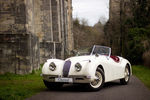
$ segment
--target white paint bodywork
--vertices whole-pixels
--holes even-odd
[[[69,77],[70,75],[79,76],[85,76],[89,77],[91,81],[95,79],[96,79],[95,74],[96,70],[100,65],[104,70],[105,82],[107,82],[115,80],[124,78],[125,76],[124,74],[126,65],[128,64],[130,67],[130,71],[132,75],[132,70],[129,61],[121,57],[119,57],[120,61],[119,62],[115,62],[110,56],[102,55],[97,56],[93,55],[87,55],[85,56],[78,56],[69,58],[65,60],[55,59],[51,59],[47,60],[47,61],[44,65],[42,69],[42,74],[47,75],[57,75],[61,77],[62,77],[63,72],[63,68],[65,61],[69,60],[71,61],[71,65],[69,73]],[[54,62],[56,66],[56,70],[55,71],[51,71],[49,68],[49,66],[51,62]],[[77,72],[75,69],[75,65],[76,63],[80,63],[82,66],[82,67],[81,71]]]

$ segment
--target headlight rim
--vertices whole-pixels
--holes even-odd
[[[52,71],[55,71],[56,69],[56,64],[53,62],[52,61],[49,65],[49,69]]]
[[[80,72],[82,69],[82,65],[80,63],[76,63],[75,66],[75,68],[76,72]]]

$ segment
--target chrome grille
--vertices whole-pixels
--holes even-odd
[[[71,61],[69,60],[67,61],[65,61],[65,63],[63,67],[63,77],[68,77],[69,72],[71,65]]]

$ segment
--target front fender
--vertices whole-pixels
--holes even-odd
[[[91,61],[91,62],[88,66],[88,70],[90,77],[91,75],[91,80],[97,79],[97,77],[95,75],[97,69],[100,64],[101,66],[101,64],[98,60],[94,59],[92,60]]]
[[[81,75],[85,76],[89,75],[88,69],[87,71],[90,61],[89,63],[89,60],[86,61],[74,62],[72,62],[71,67],[69,74],[70,75]],[[80,63],[82,66],[82,68],[80,72],[77,72],[75,69],[75,65],[76,63]]]
[[[88,61],[83,61],[79,62],[82,66],[82,70],[79,72],[78,73],[75,69],[75,64],[77,63],[72,63],[71,68],[69,74],[70,75],[84,76],[85,76],[91,79],[92,80],[98,78],[94,76],[96,75],[95,74],[97,67],[98,63],[97,65],[95,61],[94,63],[92,60],[86,60]]]
[[[42,70],[42,74],[47,75],[62,75],[63,66],[64,64],[64,60],[56,59],[48,59],[50,60],[46,60],[48,61],[44,63]],[[51,71],[49,68],[49,66],[51,62],[54,62],[56,66],[56,70],[55,71]]]

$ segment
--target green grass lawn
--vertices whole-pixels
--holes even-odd
[[[137,76],[145,85],[146,86],[150,89],[150,68],[143,66],[137,65],[139,66],[132,66],[133,70],[133,75]]]
[[[10,74],[0,75],[0,100],[22,100],[35,94],[45,89],[45,87],[42,80],[42,77],[40,76],[41,70],[37,71],[34,72],[34,73],[26,75],[20,75]]]

